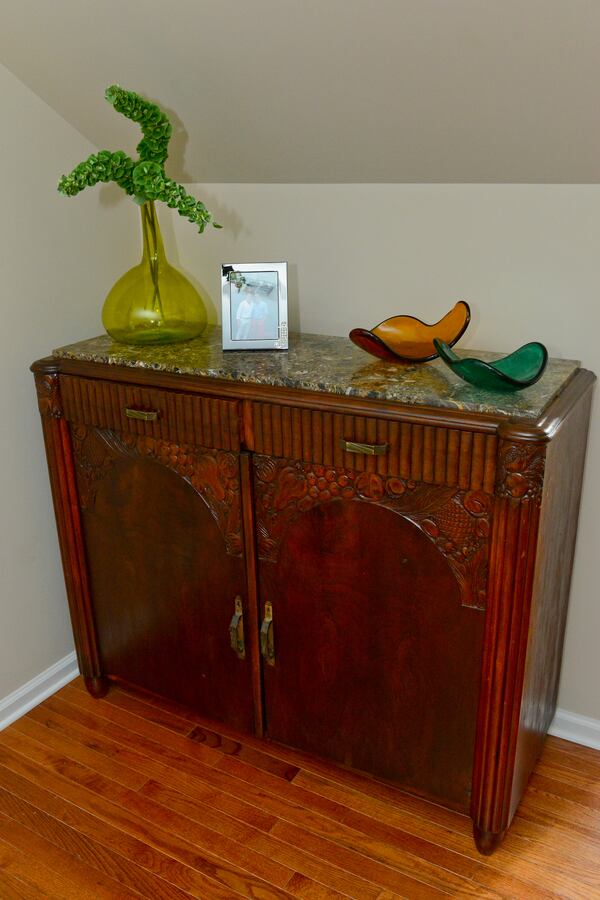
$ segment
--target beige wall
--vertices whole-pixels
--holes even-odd
[[[462,345],[506,351],[535,338],[544,341],[552,355],[582,359],[583,365],[600,373],[600,185],[219,185],[192,186],[226,228],[200,236],[179,216],[162,213],[168,252],[177,243],[181,265],[204,285],[213,299],[215,317],[219,306],[219,262],[287,259],[290,267],[290,321],[292,329],[344,335],[354,326],[371,326],[393,313],[410,312],[433,322],[459,298],[468,299],[475,315]],[[600,501],[600,472],[597,463],[600,446],[600,393],[595,401],[559,705],[567,710],[600,719],[599,593],[596,577],[598,541],[594,512]]]
[[[0,450],[0,700],[70,652],[72,642],[43,452],[40,426],[29,364],[59,344],[101,331],[99,312],[104,292],[132,260],[132,239],[136,255],[135,209],[131,219],[123,204],[112,210],[112,193],[96,191],[68,202],[55,191],[58,176],[94,150],[90,143],[0,65],[0,107],[2,111],[2,133],[0,137],[0,171],[2,211],[0,218],[0,307],[1,311]]]

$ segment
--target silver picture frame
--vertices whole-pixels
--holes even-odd
[[[224,350],[286,350],[288,344],[287,262],[256,262],[252,263],[224,263],[221,267],[222,307],[222,345]]]

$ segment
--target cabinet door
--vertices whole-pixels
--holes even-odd
[[[367,472],[363,473],[259,456],[255,468],[261,609],[271,603],[273,622],[264,626],[265,652],[273,657],[263,662],[267,733],[272,739],[329,757],[344,764],[401,782],[404,786],[466,810],[469,802],[484,615],[480,608],[485,574],[490,498],[480,493],[417,483]]]
[[[253,728],[253,709],[248,657],[231,646],[230,625],[238,596],[246,612],[246,585],[241,532],[239,458],[236,453],[200,448],[150,437],[74,424],[71,429],[93,608],[103,674],[117,677],[187,705],[199,712],[245,730]]]

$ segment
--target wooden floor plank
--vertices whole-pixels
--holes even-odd
[[[88,694],[66,685],[56,696],[74,703],[81,709],[98,714],[118,728],[124,728],[138,736],[140,741],[156,743],[166,751],[171,751],[176,765],[180,765],[183,760],[197,761],[208,766],[218,763],[223,755],[220,751],[190,740],[184,735],[176,734],[160,725],[125,711],[105,700],[96,700]]]
[[[566,751],[552,744],[550,744],[544,748],[541,759],[546,762],[553,762],[563,767],[585,775],[593,779],[597,778],[597,766],[591,758],[587,756],[580,756],[570,751]]]
[[[172,819],[167,823],[162,816],[158,824],[148,818],[142,819],[137,812],[105,798],[94,789],[102,784],[104,776],[98,776],[78,764],[60,757],[17,733],[0,734],[0,760],[34,782],[78,805],[88,813],[107,824],[113,824],[122,834],[143,842],[157,852],[188,867],[193,876],[190,881],[193,885],[200,883],[197,874],[232,894],[278,900],[285,894],[227,861],[191,843],[181,835],[174,835],[170,829]],[[115,795],[124,789],[114,785]],[[10,748],[7,760],[5,751]],[[190,821],[190,826],[200,827]]]
[[[532,880],[533,885],[540,883],[548,886],[554,883],[555,879],[550,876],[544,867],[536,872],[535,866],[522,866],[517,869],[518,874],[524,878],[528,878]],[[475,852],[472,844],[472,840],[470,834],[462,829],[458,829],[461,831],[463,836],[463,841],[455,839],[451,842],[453,849],[463,852],[465,847],[472,848],[472,852]],[[425,804],[421,803],[419,810],[422,817],[424,809],[428,814],[432,808],[432,804]],[[480,877],[486,882],[488,874],[494,881],[493,874],[484,869],[480,869]],[[588,883],[595,883],[595,877],[594,873],[585,872]],[[138,715],[142,710],[142,705],[138,700],[135,708]],[[530,895],[535,896],[535,887],[530,886],[529,891]],[[454,815],[444,810],[444,818]],[[525,885],[521,885],[521,892],[524,896],[526,888]],[[353,794],[356,798],[362,795],[354,790]],[[556,869],[557,859],[553,858],[554,868]],[[333,818],[337,817],[335,808],[333,811]],[[322,806],[319,811],[324,812]],[[130,704],[130,699],[128,696],[127,700]],[[447,826],[447,820],[443,823]],[[558,875],[559,881],[562,876]],[[447,839],[446,846],[449,843]],[[421,836],[424,834],[421,831]],[[413,834],[415,830],[413,827]],[[418,803],[421,801],[415,801]]]
[[[393,867],[399,872],[433,887],[437,887],[441,879],[438,863],[417,856],[403,847],[391,845],[387,840],[365,834],[346,825],[337,817],[338,807],[315,800],[312,806],[305,803],[307,797],[292,785],[276,778],[271,781],[273,776],[254,770],[241,761],[229,758],[223,760],[212,770],[211,777],[216,778],[218,772],[235,778],[235,789],[247,799],[252,799],[281,820],[295,824],[304,830],[320,836],[336,844]],[[465,880],[470,878],[469,864],[467,860],[452,859],[455,869],[443,873],[443,881],[455,888],[467,886]],[[452,854],[441,847],[436,851],[447,862]],[[231,789],[231,782],[224,781],[224,789]],[[340,816],[345,817],[342,809]]]
[[[448,894],[454,895],[457,890],[465,888],[467,895],[495,898],[506,896],[496,892],[487,892],[482,888],[480,893],[471,892],[475,884],[466,880],[458,879],[449,871],[445,880],[446,871],[439,869],[437,873],[438,884],[432,884],[415,877],[416,872],[407,872],[404,866],[396,867],[380,861],[372,856],[366,856],[358,852],[352,847],[336,843],[288,822],[279,822],[272,831],[273,835],[294,846],[301,848],[350,872],[367,878],[378,885],[415,900],[444,896]],[[425,874],[423,869],[419,874]]]
[[[38,888],[28,885],[5,870],[0,868],[0,884],[2,900],[41,900],[46,896]]]
[[[503,846],[491,857],[484,862],[475,847],[471,836],[452,831],[396,807],[392,808],[378,800],[343,787],[313,774],[301,772],[293,781],[312,791],[374,818],[377,822],[397,827],[403,832],[450,849],[471,858],[479,865],[476,880],[490,888],[502,880],[504,885],[523,897],[545,897],[560,888],[565,891],[574,890],[576,886],[564,873],[569,866],[569,855],[555,853],[550,861],[546,852],[537,845],[521,840],[516,851],[508,852]],[[585,882],[593,886],[600,886],[600,859],[598,866],[586,865]],[[581,864],[577,877],[582,878]]]
[[[541,774],[535,771],[530,778],[530,786],[538,791],[558,797],[575,803],[593,811],[600,811],[600,793],[583,788],[568,784],[561,780]]]
[[[35,860],[35,865],[58,874],[68,873],[69,877],[78,887],[78,893],[81,900],[88,897],[92,900],[113,900],[117,891],[121,900],[139,900],[139,893],[128,888],[72,854],[42,838],[30,829],[0,813],[0,838]]]
[[[79,900],[78,888],[71,882],[52,871],[47,870],[38,865],[32,865],[30,857],[6,842],[0,836],[0,886],[2,877],[5,873],[14,879],[23,883],[40,897],[49,900]]]
[[[194,840],[196,848],[204,853],[203,862],[219,866],[220,862],[206,848],[206,831],[190,820],[173,813],[165,807],[141,797],[136,798],[134,794],[116,785],[112,785],[90,771],[51,752],[41,745],[28,739],[20,733],[14,732],[0,738],[0,755],[2,746],[8,746],[17,753],[50,770],[49,774],[37,773],[37,781],[52,790],[60,789],[50,772],[73,780],[78,786],[94,793],[99,791],[112,798],[109,805],[95,802],[84,794],[79,794],[79,800],[87,811],[113,822],[135,836],[151,841],[152,845],[194,867],[198,867],[198,858],[192,859],[190,840]],[[209,873],[220,878],[246,896],[254,896],[258,890],[265,897],[276,894],[265,889],[265,885],[256,885],[250,880],[244,881],[240,870],[233,873],[224,867]],[[259,873],[266,877],[271,873],[271,883],[284,887],[294,873],[254,852],[254,860],[263,860],[267,870]],[[409,868],[418,875],[427,869],[427,884],[439,878],[435,870],[404,853],[394,852],[395,863],[401,868]],[[253,850],[240,847],[235,855],[237,865],[251,866],[247,856]],[[72,800],[75,795],[73,787],[62,785],[62,795]],[[177,844],[165,840],[166,829],[177,837]],[[117,813],[113,803],[117,803],[123,808]],[[356,836],[350,836],[347,840],[355,841]]]
[[[291,784],[266,772],[253,769],[242,761],[221,754],[217,765],[210,767],[190,759],[184,766],[186,773],[200,779],[207,784],[222,788],[226,792],[231,791],[278,817],[290,820],[338,843],[379,859],[386,864],[391,864],[405,875],[435,887],[441,879],[437,864],[422,860],[402,848],[390,846],[386,843],[365,837],[337,823],[336,816],[339,811],[336,804],[330,804],[326,807],[334,819],[328,820],[321,815],[322,810],[315,812],[302,806]],[[57,696],[62,699],[66,696],[84,711],[91,710],[103,720],[108,705],[102,701],[95,701],[80,692],[62,690]],[[470,886],[470,872],[455,874],[454,870],[443,873],[443,880],[450,881],[452,888],[468,890]],[[278,795],[269,793],[257,786],[261,778],[275,781],[278,792],[293,792],[290,800]],[[431,851],[447,858],[453,857],[454,867],[473,868],[469,861],[440,847]],[[122,733],[123,725],[113,726],[113,715],[111,711],[102,727],[112,735],[116,726],[116,733],[121,740],[127,740]],[[137,745],[146,746],[147,738],[141,736],[142,728],[136,720],[134,724],[136,731],[130,734],[131,740]],[[166,750],[157,742],[151,742],[154,753],[171,761],[171,750]],[[243,777],[231,779],[231,769],[237,766]],[[327,806],[322,801],[319,806]],[[119,716],[121,722],[127,721]],[[178,739],[180,735],[171,735]]]
[[[243,735],[165,700],[125,686],[112,687],[106,699],[93,701],[78,679],[0,734],[0,900],[35,897],[93,900],[171,900],[194,896],[209,900],[298,897],[307,900],[422,900],[452,896],[500,900],[540,900],[551,897],[585,900],[600,896],[600,752],[550,738],[502,848],[490,857],[481,857],[473,845],[470,818],[406,793],[397,787],[295,750]]]
[[[208,761],[201,759],[199,754],[212,751],[187,741],[193,748],[188,752],[180,752],[164,742],[162,733],[153,733],[152,739],[140,733],[140,730],[131,730],[105,717],[107,706],[100,701],[91,701],[93,705],[83,707],[77,703],[65,702],[61,696],[41,705],[53,711],[58,710],[60,714],[81,724],[123,748],[118,761],[128,757],[127,751],[134,750],[136,760],[143,759],[153,772],[157,764],[169,767],[183,774],[205,776],[211,772],[215,760],[212,755]],[[132,723],[132,729],[141,729],[137,720]],[[172,738],[180,737],[164,732]]]
[[[581,804],[541,789],[532,784],[528,789],[527,796],[524,800],[524,811],[534,808],[552,815],[558,820],[570,824],[574,830],[579,830],[597,833],[600,828],[600,810],[595,810]]]
[[[0,766],[0,810],[45,840],[107,874],[121,885],[158,900],[183,900],[191,895],[168,880],[170,873],[168,864],[160,865],[163,861],[140,842],[121,840],[116,830],[102,827],[90,816],[45,791],[37,789],[23,778]]]
[[[519,892],[523,897],[528,896],[535,897],[548,896],[548,894],[538,890],[534,887],[535,879],[533,884],[528,885],[524,883],[519,885]],[[484,883],[494,883],[496,879],[494,871],[487,868],[480,867],[478,871],[480,879]],[[228,760],[218,764],[218,768],[225,768],[231,771],[231,766],[237,766],[237,762],[230,763]],[[334,819],[340,811],[334,809],[333,814]],[[406,843],[406,834],[402,835],[404,845]],[[523,874],[531,876],[531,872],[526,870]],[[544,880],[545,875],[542,871],[540,880]],[[139,713],[140,709],[138,705],[135,712]],[[238,765],[236,775],[240,774]],[[324,812],[321,807],[320,812]],[[330,814],[332,812],[325,810]],[[454,868],[457,868],[455,863]]]
[[[54,698],[44,703],[28,716],[35,714],[36,720],[69,737],[76,747],[82,744],[96,753],[119,761],[164,786],[186,791],[192,784],[194,801],[204,820],[211,827],[230,829],[229,833],[233,838],[238,834],[244,834],[247,827],[268,831],[276,821],[275,817],[256,806],[246,802],[233,795],[223,793],[212,781],[211,770],[207,770],[210,784],[192,778],[177,768],[170,767],[109,738],[93,729],[102,727],[102,720],[80,713],[76,707]],[[53,707],[53,711],[48,708],[49,702]]]
[[[115,728],[97,715],[85,712],[56,696],[47,700],[34,710],[30,711],[26,716],[64,737],[73,744],[75,754],[79,753],[82,747],[110,760],[116,760],[124,768],[132,772],[133,777],[141,775],[144,782],[151,778],[168,778],[170,774],[179,775],[182,779],[186,777],[186,767],[182,769],[170,755],[157,758],[148,753],[148,745],[140,744],[135,734],[122,728]],[[266,828],[273,824],[273,818],[251,807],[258,819],[266,823]],[[216,791],[212,785],[204,789],[208,797]],[[200,789],[198,781],[198,794]]]
[[[259,739],[248,734],[240,735],[224,723],[208,720],[172,701],[133,688],[127,685],[119,684],[118,688],[113,688],[103,700],[114,706],[136,711],[142,718],[149,714],[153,718],[156,710],[166,714],[161,716],[161,721],[165,727],[169,727],[169,721],[178,720],[173,729],[181,733],[184,721],[191,732],[197,725],[215,731],[219,736],[242,742],[244,746],[294,766],[325,774],[330,777],[337,776],[345,783],[350,781],[358,786],[372,785],[374,789],[382,788],[385,794],[391,801],[395,798],[401,802],[412,800],[421,805],[425,802],[428,809],[440,811],[454,817],[454,813],[439,805],[410,795],[388,782],[378,780],[370,776],[321,759],[313,755],[272,742],[268,738]],[[77,690],[86,697],[90,697],[79,677],[68,685],[70,689]],[[470,828],[470,819],[464,815],[459,818],[463,820],[465,829]]]
[[[0,809],[26,823],[31,813],[40,808],[63,823],[74,823],[77,830],[164,880],[165,885],[153,885],[154,895],[160,897],[178,895],[168,889],[172,887],[196,897],[226,900],[245,895],[230,884],[225,886],[199,870],[156,848],[153,844],[131,834],[82,808],[88,805],[84,797],[80,806],[63,799],[60,795],[62,785],[55,783],[56,793],[37,785],[53,780],[41,768],[29,763],[17,754],[0,747],[0,772],[3,783],[7,783],[16,792],[7,800],[7,791],[0,790]],[[201,866],[203,861],[199,853],[194,861]],[[28,809],[24,810],[23,804],[25,797],[29,798]],[[31,820],[37,825],[40,818],[34,815]],[[212,873],[215,867],[205,866]]]
[[[102,756],[93,750],[74,743],[71,737],[66,737],[51,728],[45,727],[33,717],[25,716],[14,723],[13,730],[43,742],[45,746],[67,756],[74,761],[93,767],[98,773],[104,775],[117,783],[133,789],[139,789],[147,780],[147,776],[121,764],[117,761]]]
[[[600,783],[597,775],[592,776],[584,774],[580,771],[565,767],[555,762],[548,762],[545,758],[541,758],[538,762],[535,770],[536,774],[554,779],[565,784],[584,790],[590,791],[600,797]]]
[[[290,785],[283,785],[265,772],[255,772],[241,760],[224,758],[215,768],[225,770],[306,808],[316,809],[333,823],[326,828],[319,822],[313,821],[310,830],[348,846],[350,842],[364,854],[398,867],[399,863],[396,853],[409,853],[418,860],[421,870],[426,862],[445,870],[445,878],[449,877],[446,872],[475,881],[482,887],[492,888],[498,880],[498,874],[494,868],[481,862],[470,838],[448,835],[453,841],[452,847],[440,839],[442,835],[409,816],[397,816],[397,825],[390,824],[389,817],[375,819],[351,808],[352,798],[349,793],[338,792],[336,801],[305,789],[300,782],[304,774],[297,776]],[[520,875],[514,874],[512,883],[506,885],[523,898],[542,900],[552,894],[537,887],[538,881],[543,879],[543,872],[531,866],[522,868]],[[340,830],[340,824],[352,830],[352,833]],[[432,884],[430,873],[424,880]],[[454,888],[458,889],[462,886],[457,882]],[[555,874],[554,881],[561,877]]]
[[[597,772],[598,768],[598,750],[553,736],[548,736],[545,745],[544,751],[552,750],[551,751],[557,750],[582,760],[590,762]]]
[[[239,868],[278,887],[284,887],[293,876],[294,871],[248,849],[238,842],[208,828],[202,823],[162,805],[154,799],[111,781],[89,768],[76,764],[67,766],[66,758],[49,751],[44,742],[44,728],[39,728],[41,734],[27,735],[18,732],[18,739],[13,735],[9,746],[30,759],[54,772],[65,775],[76,784],[122,808],[131,816],[136,816],[143,825],[158,826],[204,852],[220,866],[229,859],[235,859]]]
[[[536,868],[535,864],[521,865],[516,864],[513,858],[513,869],[517,875],[530,882],[529,884],[516,882],[514,886],[515,891],[519,890],[522,896],[549,896],[546,892],[536,890],[536,884],[541,883],[547,887],[557,886],[557,879],[560,883],[563,876],[557,869],[557,861],[554,859],[554,866],[555,874],[548,873],[545,867]],[[213,745],[225,749],[225,755],[233,755],[244,761],[248,761],[252,759],[251,753],[240,752],[240,742],[232,742],[233,748],[231,752],[227,752],[226,739],[219,740],[219,735],[212,736]],[[472,846],[471,836],[462,841],[453,840],[452,844],[454,849],[471,854],[476,852]],[[126,697],[124,705],[131,709],[134,708],[137,714],[143,714],[141,703],[134,698]],[[483,882],[495,881],[495,872],[480,868],[479,875]],[[587,871],[586,876],[589,883],[594,884],[596,880],[595,873]],[[183,727],[180,723],[184,721],[173,715],[174,720],[183,731]],[[566,891],[573,888],[567,880],[563,887]],[[169,714],[165,712],[166,717],[163,721],[170,722]],[[270,766],[258,766],[268,772]],[[198,732],[202,732],[202,729],[198,728]],[[117,698],[116,703],[120,702]]]
[[[361,854],[353,849],[348,851],[326,839],[317,839],[317,851],[313,850],[316,836],[298,826],[295,833],[301,835],[300,841],[283,837],[279,843],[289,843],[293,849],[304,851],[306,847],[315,856],[357,877],[363,877],[380,886],[391,883],[397,886],[402,882],[411,892],[410,897],[432,896],[424,884],[409,877],[404,877],[397,871],[391,871],[389,867],[367,859]],[[141,791],[156,794],[157,790],[164,803],[176,802],[180,805],[194,802],[194,785],[189,782],[185,795],[171,790],[166,797],[163,786],[150,783]],[[257,833],[247,841],[249,846],[261,850],[265,847],[264,835]],[[286,820],[275,818],[276,825],[269,831],[272,836],[278,827],[288,824]],[[295,817],[288,810],[289,804],[284,804],[283,809],[286,814]],[[257,800],[262,796],[267,797],[257,790]],[[278,833],[274,836],[279,837]]]
[[[273,821],[269,827],[263,830],[247,827],[243,842],[272,860],[276,860],[289,868],[339,892],[352,896],[354,891],[359,890],[366,900],[375,900],[379,892],[379,887],[355,876],[350,876],[342,870],[326,865],[321,861],[275,838],[268,833],[277,820],[273,816]],[[205,804],[199,804],[194,797],[150,780],[140,792],[158,800],[164,805],[181,812],[190,817],[202,821],[206,811]],[[216,799],[217,807],[228,796],[221,794]]]
[[[338,866],[329,863],[273,836],[256,832],[246,841],[250,846],[294,868],[298,873],[307,875],[322,884],[350,897],[359,897],[363,900],[378,900],[380,889],[378,885],[357,874],[351,874]]]
[[[570,859],[572,868],[579,872],[581,866],[590,863],[597,867],[600,859],[600,835],[594,832],[586,835],[574,831],[566,824],[546,815],[543,820],[520,807],[518,812],[504,840],[504,844],[512,848],[515,838],[521,846],[529,844],[529,846],[537,845],[534,852],[539,852],[550,860],[554,859],[555,855],[564,856]]]
[[[233,756],[240,759],[257,769],[264,771],[291,782],[300,770],[299,766],[292,765],[276,757],[257,750],[242,742],[224,736],[213,730],[197,725],[190,731],[189,738],[195,742],[217,749],[226,756]]]
[[[188,723],[191,731],[195,725],[206,725],[221,736],[242,741],[245,746],[307,771],[322,775],[359,791],[366,791],[389,803],[399,804],[403,808],[412,807],[419,814],[430,820],[470,835],[472,831],[472,822],[468,816],[456,813],[433,802],[410,795],[389,783],[326,761],[312,755],[265,740],[261,740],[248,735],[240,736],[222,723],[208,722],[193,712],[163,698],[137,691],[125,685],[107,695],[112,704],[135,710],[138,715],[145,716],[145,710],[159,710],[169,716],[161,718],[166,727],[173,719],[177,721],[176,730],[181,731],[181,722]],[[77,679],[71,686],[87,695],[82,680]],[[130,703],[135,700],[135,707]],[[268,766],[263,767],[268,771]]]
[[[295,873],[287,888],[294,897],[304,898],[302,900],[344,900],[344,895],[330,888],[324,886],[302,874]]]
[[[245,741],[228,736],[221,731],[212,729],[196,721],[184,718],[166,709],[145,703],[139,698],[121,691],[111,691],[103,700],[108,704],[144,719],[181,735],[185,735],[195,742],[225,754],[238,756],[256,767],[289,780],[293,778],[299,768],[265,752],[263,747],[259,749],[250,745]],[[71,690],[61,694],[66,699],[73,698],[72,690],[75,689],[88,696],[81,681],[74,685],[70,685]]]

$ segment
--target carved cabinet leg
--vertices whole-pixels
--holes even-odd
[[[497,847],[512,819],[520,798],[520,790],[515,787],[515,761],[519,730],[535,559],[546,448],[545,443],[502,440],[499,451],[498,475],[490,552],[490,567],[480,694],[475,748],[471,813],[474,823],[475,840],[480,851],[488,855]]]
[[[101,676],[97,677],[84,677],[84,680],[86,688],[92,697],[99,699],[106,695],[110,686],[110,682],[108,678]]]
[[[102,677],[100,658],[92,609],[73,457],[71,438],[68,425],[63,416],[59,378],[55,361],[49,360],[36,363],[33,368],[41,417],[63,569],[79,667],[92,696],[102,696],[108,688],[108,681]],[[102,682],[106,682],[106,687],[101,687]]]
[[[492,832],[481,829],[474,823],[473,830],[475,843],[479,852],[485,855],[490,855],[496,850],[501,843],[506,833],[506,829],[499,832]]]

